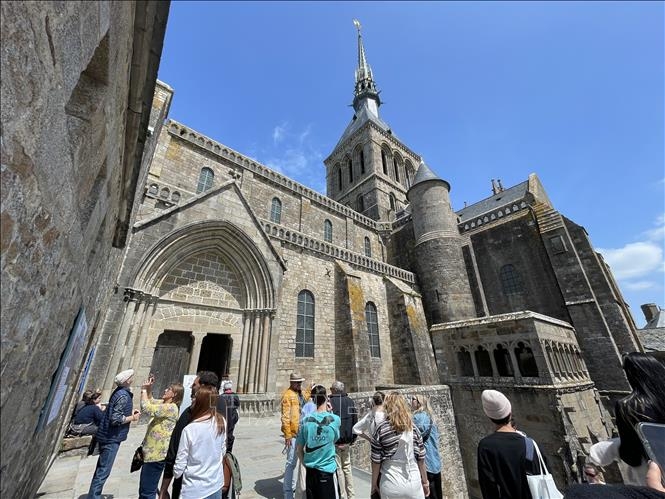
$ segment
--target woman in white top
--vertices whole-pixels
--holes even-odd
[[[423,499],[430,495],[429,485],[424,461],[425,457],[425,450],[421,435],[413,423],[411,415],[403,395],[397,392],[391,392],[386,396],[384,407],[386,419],[378,426],[371,444],[372,476],[372,496],[379,491],[381,499]]]
[[[385,397],[383,392],[378,391],[372,396],[373,405],[372,409],[360,420],[353,426],[353,433],[371,442],[378,425],[385,420],[385,414],[383,410],[383,402]]]
[[[226,443],[225,421],[222,415],[216,411],[218,395],[214,388],[207,386],[201,386],[197,391],[192,407],[191,416],[191,421],[183,430],[174,466],[174,474],[176,478],[183,476],[182,488],[180,498],[185,499],[221,499],[224,482],[223,459],[226,452]]]

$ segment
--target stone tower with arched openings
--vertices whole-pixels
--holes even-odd
[[[358,66],[355,72],[355,84],[353,105],[354,114],[333,151],[324,162],[327,174],[327,196],[377,221],[390,221],[395,219],[407,204],[406,193],[412,181],[421,158],[395,136],[390,126],[379,117],[379,109],[381,102],[371,68],[367,62],[359,23],[355,22],[358,32]]]

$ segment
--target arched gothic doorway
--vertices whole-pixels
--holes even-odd
[[[258,246],[240,229],[226,220],[193,223],[167,235],[149,250],[138,265],[132,288],[127,288],[126,295],[130,296],[121,328],[127,327],[127,345],[133,347],[132,363],[139,366],[139,376],[152,370],[170,371],[167,362],[191,374],[203,369],[231,375],[240,393],[266,393],[268,389],[268,376],[271,337],[275,303],[275,287],[269,264]],[[166,332],[170,342],[181,347],[165,351]]]

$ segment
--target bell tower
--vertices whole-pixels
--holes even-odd
[[[357,67],[355,71],[355,81],[353,105],[354,115],[331,154],[324,161],[327,174],[327,196],[348,206],[362,214],[378,221],[394,220],[407,203],[406,193],[412,182],[421,159],[397,138],[388,124],[379,117],[381,101],[372,70],[367,60],[359,21],[353,20],[357,31]]]

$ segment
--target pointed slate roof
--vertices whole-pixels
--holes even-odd
[[[424,161],[422,160],[414,177],[411,187],[415,186],[417,184],[430,180],[443,180],[437,175],[428,167]]]
[[[357,67],[355,71],[355,77],[354,98],[353,105],[355,113],[351,121],[347,126],[335,148],[339,146],[364,125],[369,121],[373,123],[379,128],[387,133],[392,134],[390,126],[379,117],[378,109],[381,104],[378,91],[374,80],[372,70],[367,60],[362,38],[360,24],[357,20],[353,20],[358,32],[358,54]]]
[[[462,222],[475,218],[483,214],[508,204],[511,204],[524,198],[528,191],[528,181],[525,181],[502,191],[494,195],[464,208],[456,212]]]

